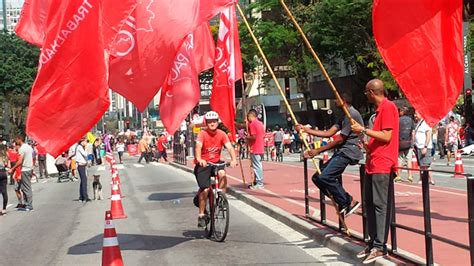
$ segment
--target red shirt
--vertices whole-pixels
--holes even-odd
[[[258,120],[259,119],[254,119],[249,125],[250,136],[256,136],[255,140],[249,142],[252,154],[264,154],[264,133],[265,135],[263,123]]]
[[[10,162],[14,162],[18,161],[19,154],[18,153],[15,149],[13,149],[9,148],[7,151],[7,155],[8,159]]]
[[[161,152],[166,150],[165,146],[163,144],[167,145],[165,144],[169,141],[167,141],[167,137],[163,135],[164,136],[160,136],[157,143],[157,147],[158,151],[160,151]]]
[[[209,162],[216,163],[220,162],[221,152],[222,148],[225,144],[230,142],[228,137],[224,131],[218,129],[213,132],[209,130],[204,130],[199,133],[196,141],[202,143],[201,155],[201,159]]]
[[[266,134],[265,132],[264,138],[265,146],[268,147],[273,147],[275,145],[274,142],[274,133],[272,132],[267,132]]]
[[[366,165],[366,172],[369,174],[384,174],[391,173],[392,169],[396,166],[398,161],[399,129],[399,117],[398,110],[395,104],[387,99],[384,99],[376,110],[376,116],[372,130],[379,131],[386,129],[392,129],[392,136],[390,142],[386,143],[371,138],[368,145],[368,154]]]

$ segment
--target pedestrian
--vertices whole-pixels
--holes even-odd
[[[80,179],[79,198],[79,202],[89,202],[91,201],[88,196],[87,177],[86,171],[87,163],[87,154],[85,150],[86,144],[87,146],[87,142],[86,138],[82,138],[78,143],[77,145],[76,154],[76,158],[77,168],[79,175]]]
[[[264,136],[265,152],[267,156],[267,161],[268,161],[270,157],[273,162],[272,151],[274,147],[274,134],[271,130],[271,128],[267,128],[267,130]]]
[[[68,151],[68,158],[70,161],[70,167],[71,173],[73,177],[73,179],[75,179],[77,178],[76,173],[77,167],[76,160],[76,156],[77,144],[72,144]]]
[[[93,148],[93,152],[95,159],[95,161],[97,165],[101,165],[102,163],[102,161],[100,153],[100,139],[98,138],[94,141]]]
[[[18,152],[15,143],[12,143],[8,149],[7,151],[7,155],[9,162],[10,166],[11,166],[15,165],[18,159]],[[12,173],[10,176],[10,185],[14,185],[15,183],[14,175],[17,173]],[[20,173],[21,175],[19,167],[16,171],[19,175]]]
[[[370,102],[374,103],[377,106],[373,129],[366,129],[360,124],[356,122],[352,125],[352,130],[357,133],[361,133],[370,137],[369,143],[364,143],[367,151],[366,166],[366,175],[364,195],[367,217],[369,236],[369,240],[366,248],[357,255],[358,258],[365,258],[363,262],[365,264],[371,263],[387,254],[387,249],[386,245],[388,236],[388,228],[392,221],[391,210],[393,199],[389,190],[393,187],[392,174],[397,164],[398,159],[399,139],[399,116],[397,108],[395,104],[386,98],[384,86],[382,81],[378,79],[373,79],[367,83],[364,93]]]
[[[445,140],[445,144],[447,149],[447,166],[451,165],[450,164],[450,160],[452,156],[454,157],[458,149],[458,144],[460,140],[459,133],[459,126],[457,122],[455,121],[454,116],[450,116],[449,118],[449,122],[446,128]]]
[[[409,115],[409,109],[405,106],[399,109],[399,141],[398,164],[399,167],[407,167],[408,169],[412,168],[413,145],[414,133],[415,124],[413,120]],[[397,168],[397,175],[394,180],[394,182],[402,182],[401,173],[401,169]],[[412,170],[407,170],[408,174],[407,181],[411,183],[413,182]]]
[[[31,179],[33,175],[33,151],[32,147],[24,142],[25,140],[24,136],[19,135],[15,139],[16,144],[20,146],[19,151],[19,156],[18,160],[16,164],[10,168],[9,173],[13,173],[18,167],[21,167],[21,174],[20,187],[25,203],[24,207],[20,210],[33,211],[33,193],[31,185]]]
[[[38,162],[40,178],[41,179],[50,177],[48,176],[46,160],[47,158],[47,153],[44,147],[43,146],[38,144],[36,147],[37,149]]]
[[[0,210],[0,215],[6,215],[6,210],[8,202],[7,181],[8,180],[7,169],[9,166],[9,161],[7,155],[7,150],[5,145],[4,144],[0,144],[0,193],[2,194],[3,202],[3,207],[1,211]]]
[[[168,162],[167,158],[167,154],[168,142],[167,138],[164,133],[161,133],[159,138],[157,142],[158,156],[158,160],[161,162]]]
[[[89,167],[93,165],[94,165],[94,157],[93,152],[94,154],[93,148],[93,144],[89,141],[91,140],[87,139],[87,142],[85,150],[87,154],[87,158],[88,164]]]
[[[424,120],[418,112],[415,112],[415,119],[417,120],[417,124],[415,128],[415,152],[419,164],[420,170],[428,170],[431,165],[432,160],[431,153],[431,149],[433,148],[432,141],[432,128]],[[429,180],[430,184],[435,185],[432,175],[429,171]],[[421,185],[421,177],[419,182]]]
[[[438,130],[437,128],[438,134],[437,143],[437,147],[439,151],[440,159],[444,159],[446,150],[445,141],[446,129],[442,123],[440,122],[438,125]]]
[[[249,188],[254,189],[260,189],[264,188],[263,178],[263,168],[262,159],[264,152],[264,127],[262,122],[258,120],[257,116],[257,112],[255,109],[251,109],[247,114],[247,118],[249,131],[249,134],[246,138],[249,144],[250,148],[252,166],[255,178],[254,184],[250,185]]]
[[[139,150],[141,154],[139,158],[138,163],[141,163],[141,160],[144,158],[147,164],[148,163],[149,163],[148,155],[148,151],[149,147],[148,146],[147,141],[145,138],[145,136],[143,136],[139,142],[138,147]]]
[[[122,138],[121,137],[116,145],[116,148],[118,153],[119,159],[119,163],[122,164],[122,160],[123,154],[125,150],[125,145]]]
[[[297,131],[301,130],[311,135],[321,137],[334,137],[335,140],[327,145],[317,149],[312,149],[303,153],[306,158],[315,156],[329,150],[334,149],[335,151],[330,160],[325,163],[321,169],[321,173],[315,173],[311,179],[314,183],[325,195],[334,199],[338,210],[342,215],[347,216],[353,213],[360,205],[349,193],[345,191],[340,181],[342,174],[349,165],[356,165],[359,161],[363,159],[363,154],[359,146],[360,141],[360,137],[351,130],[351,124],[348,117],[344,116],[327,131],[313,130],[308,127],[304,127],[300,125],[295,126]],[[359,124],[364,125],[361,114],[351,105],[352,98],[349,93],[342,94],[343,103],[348,110],[353,120],[357,121]],[[344,107],[337,101],[336,104],[339,108]]]

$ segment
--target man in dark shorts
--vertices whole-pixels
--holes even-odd
[[[221,152],[223,145],[227,149],[231,156],[230,166],[233,167],[237,166],[235,151],[226,133],[218,128],[219,117],[217,113],[212,111],[206,113],[205,118],[207,129],[200,132],[196,140],[195,157],[195,164],[194,172],[199,188],[198,196],[199,202],[199,206],[198,227],[203,228],[206,226],[205,211],[205,207],[210,185],[210,179],[213,170],[213,166],[208,165],[208,162],[216,164],[221,162]],[[226,177],[226,173],[223,166],[218,168],[219,182],[219,186],[225,193],[227,182]]]
[[[354,212],[361,204],[357,201],[353,200],[352,196],[344,190],[343,185],[338,181],[344,171],[348,165],[355,165],[364,157],[359,146],[360,139],[358,135],[352,132],[349,117],[345,117],[326,131],[315,130],[297,125],[296,130],[302,130],[307,133],[314,136],[326,138],[334,137],[334,141],[317,149],[313,149],[305,153],[305,157],[313,157],[323,152],[333,149],[336,151],[329,161],[325,163],[321,170],[321,174],[315,173],[312,179],[316,186],[325,194],[334,198],[339,207],[338,208],[342,215],[348,216]],[[346,93],[342,95],[344,103],[353,119],[363,125],[363,120],[360,114],[351,104],[351,96]],[[338,108],[342,107],[337,102]],[[340,135],[336,133],[340,131]]]

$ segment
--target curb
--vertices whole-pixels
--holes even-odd
[[[345,257],[360,261],[362,261],[355,256],[363,249],[363,246],[351,242],[337,235],[334,231],[318,228],[311,224],[278,207],[268,203],[244,192],[228,187],[227,189],[227,193],[277,220],[281,222],[321,244],[340,254]],[[386,257],[377,260],[373,265],[394,266],[400,263],[390,257]],[[184,171],[191,173],[194,173],[191,168],[170,161],[169,165]],[[422,258],[417,257],[412,259],[423,262]]]

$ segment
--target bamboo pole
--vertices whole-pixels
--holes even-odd
[[[282,97],[286,107],[289,113],[295,124],[298,124],[297,120],[291,107],[287,100],[283,90],[280,85],[276,77],[270,64],[267,59],[265,54],[262,49],[249,24],[243,11],[238,3],[236,3],[237,8],[243,20],[246,25],[251,36],[259,51],[261,56],[277,87]],[[306,138],[303,138],[301,130],[300,130],[299,134],[304,143],[306,149],[309,151],[311,150],[307,141]],[[314,158],[311,159],[316,169],[317,173],[321,173],[319,166]]]
[[[309,49],[315,60],[318,64],[330,87],[335,95],[337,100],[342,107],[343,110],[345,114],[348,118],[351,124],[355,123],[354,122],[353,118],[351,116],[347,107],[344,103],[340,95],[332,81],[324,66],[310,43],[302,29],[296,20],[287,6],[284,0],[280,0],[280,2],[283,7],[295,26],[303,39],[308,49]]]

